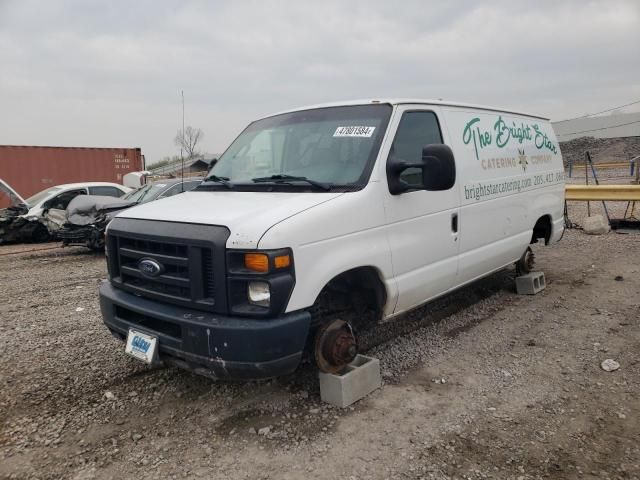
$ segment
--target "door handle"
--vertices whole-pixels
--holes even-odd
[[[451,228],[453,233],[457,233],[458,231],[458,215],[457,213],[453,213],[451,217]]]

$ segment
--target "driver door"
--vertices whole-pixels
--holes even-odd
[[[394,195],[385,190],[385,209],[387,217],[388,237],[392,253],[394,274],[399,292],[395,312],[399,313],[421,304],[453,288],[456,282],[458,263],[458,229],[459,195],[456,181],[451,189],[440,191],[416,190]],[[392,128],[396,128],[394,137],[387,160],[395,158],[418,164],[422,159],[422,148],[428,144],[450,143],[438,108],[421,105],[411,106],[400,106],[394,116]],[[421,169],[411,168],[401,173],[401,179],[410,184],[418,184],[421,180]]]
[[[44,210],[55,209],[61,210],[65,210],[73,198],[79,195],[87,195],[87,189],[78,189],[76,190],[72,190],[66,191],[57,195],[51,199],[47,201],[44,205]]]

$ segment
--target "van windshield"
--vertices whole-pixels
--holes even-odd
[[[391,106],[386,104],[320,108],[283,114],[256,121],[247,127],[220,158],[209,174],[208,180],[222,182],[229,188],[237,184],[246,185],[283,184],[307,189],[319,184],[330,187],[363,186],[367,182],[391,114]]]

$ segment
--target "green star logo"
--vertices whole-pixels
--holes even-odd
[[[527,156],[525,153],[524,149],[518,149],[518,153],[519,163],[522,167],[523,168],[523,172],[526,172],[527,164],[528,166]]]

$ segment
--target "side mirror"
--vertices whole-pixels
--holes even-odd
[[[454,156],[450,147],[443,144],[431,144],[423,147],[421,162],[409,162],[397,159],[390,159],[387,165],[387,173],[389,189],[391,194],[396,195],[410,191],[421,190],[436,191],[449,190],[455,183],[456,173]],[[421,170],[421,182],[418,184],[410,184],[400,178],[401,175],[406,169],[416,168]]]
[[[456,174],[455,161],[453,153],[449,146],[442,144],[427,145],[423,148],[422,159],[424,166],[422,173],[423,183],[425,190],[436,191],[448,190],[455,184]]]

